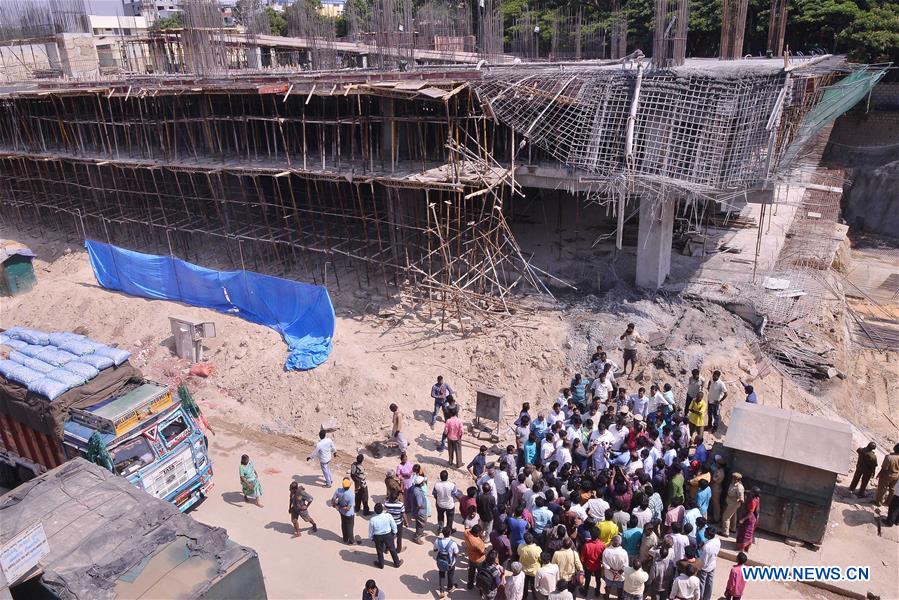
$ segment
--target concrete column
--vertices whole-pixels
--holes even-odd
[[[250,47],[245,49],[245,55],[248,69],[258,69],[262,67],[262,55],[260,47]]]
[[[664,282],[670,272],[675,202],[671,199],[643,196],[640,200],[640,204],[636,272],[635,280],[637,287],[648,289],[658,289]]]

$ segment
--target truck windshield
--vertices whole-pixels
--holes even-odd
[[[171,447],[175,441],[177,441],[188,428],[188,427],[183,414],[179,413],[176,417],[166,423],[160,430],[161,435],[167,446]]]
[[[144,466],[151,464],[155,460],[151,447],[145,438],[141,437],[137,437],[118,446],[111,451],[114,465],[117,474],[126,476],[135,472]]]

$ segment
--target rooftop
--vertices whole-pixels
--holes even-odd
[[[849,424],[772,407],[745,403],[736,405],[731,415],[731,419],[724,445],[729,448],[791,462],[844,475],[849,471],[847,461],[852,441],[852,430]]]

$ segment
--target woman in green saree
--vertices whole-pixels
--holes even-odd
[[[245,501],[253,503],[262,508],[261,500],[262,488],[254,467],[250,461],[248,455],[244,454],[241,458],[241,464],[239,468],[239,472],[242,489]]]

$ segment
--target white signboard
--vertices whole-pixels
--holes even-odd
[[[35,566],[44,557],[48,555],[50,551],[48,542],[42,524],[38,522],[16,536],[0,547],[0,566],[10,586]]]

